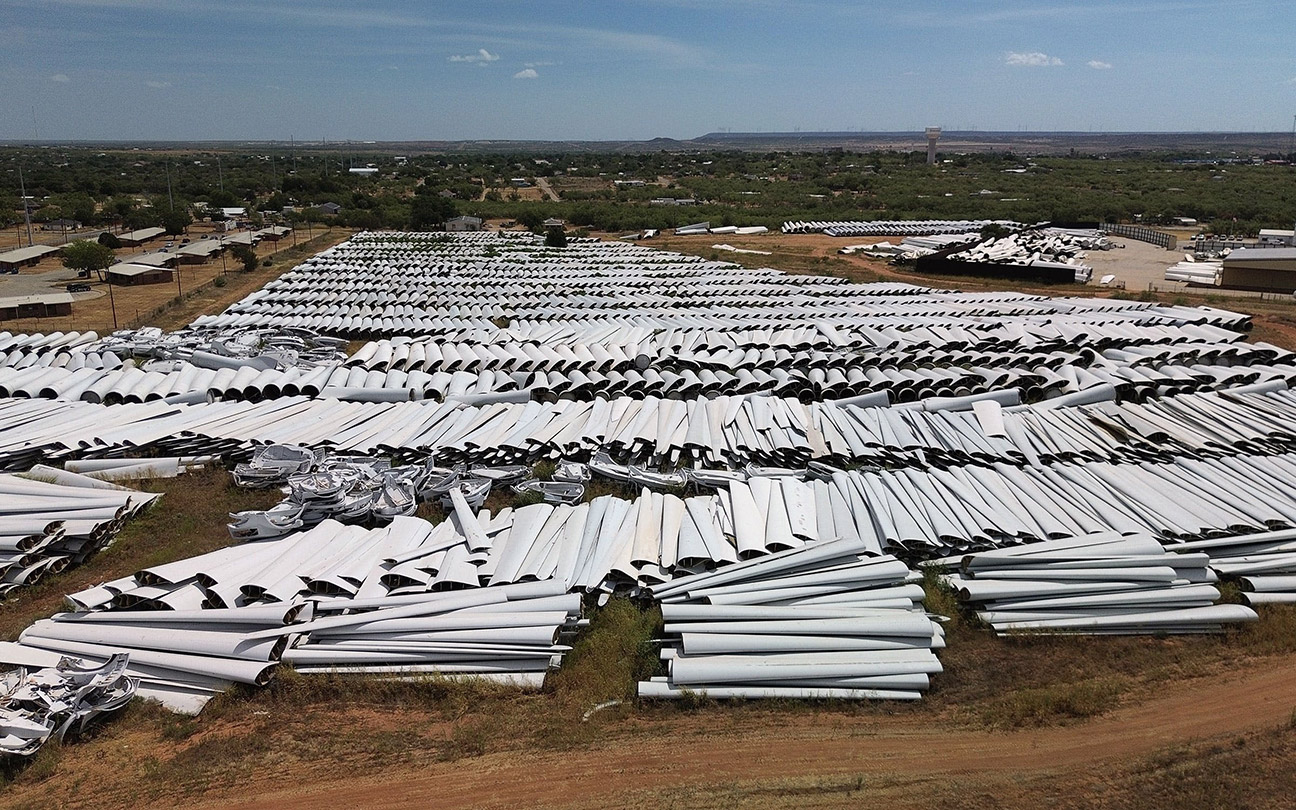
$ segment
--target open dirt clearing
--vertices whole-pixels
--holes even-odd
[[[772,712],[762,720],[734,723],[713,712],[679,716],[633,735],[615,734],[582,750],[541,752],[512,751],[449,762],[386,769],[379,761],[360,771],[324,778],[298,779],[291,761],[191,806],[206,808],[315,808],[322,805],[368,808],[438,807],[511,808],[515,807],[588,808],[647,806],[733,806],[778,806],[791,795],[789,806],[844,806],[884,798],[892,807],[930,807],[955,787],[960,795],[996,794],[1036,804],[1047,783],[1082,781],[1122,770],[1138,758],[1206,738],[1232,736],[1289,723],[1296,700],[1296,656],[1254,663],[1243,669],[1196,682],[1170,686],[1154,698],[1085,724],[1005,733],[965,730],[928,718],[851,718],[832,712],[788,715]],[[410,727],[410,736],[426,730]]]

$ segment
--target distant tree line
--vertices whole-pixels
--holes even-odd
[[[827,151],[783,152],[692,152],[406,155],[402,161],[390,153],[275,146],[256,152],[202,149],[190,152],[76,148],[0,148],[0,226],[9,227],[22,218],[16,169],[21,166],[36,223],[71,218],[89,225],[134,229],[156,225],[181,234],[194,214],[218,216],[220,208],[245,207],[253,221],[332,222],[356,228],[436,229],[456,214],[513,219],[535,229],[547,217],[560,217],[575,226],[617,232],[697,223],[777,226],[787,219],[968,218],[1082,222],[1135,220],[1158,225],[1189,216],[1222,233],[1254,233],[1263,227],[1290,227],[1296,215],[1296,170],[1292,165],[1220,164],[1186,153],[1031,157],[1012,153],[942,154],[938,165],[928,167],[920,153]],[[563,201],[523,201],[512,188],[512,177],[548,177]],[[653,203],[662,197],[697,201],[685,207]],[[353,175],[348,168],[373,165],[376,175]],[[319,209],[326,202],[341,206],[336,216]],[[640,180],[644,186],[614,185],[615,180]]]

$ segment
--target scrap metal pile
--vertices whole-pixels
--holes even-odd
[[[979,243],[967,249],[947,256],[952,260],[974,263],[1010,264],[1041,268],[1073,269],[1076,283],[1087,283],[1092,276],[1092,267],[1081,263],[1086,251],[1094,249],[1107,249],[1111,247],[1099,231],[1081,231],[1056,228],[1041,228],[1020,231]]]
[[[137,329],[116,331],[96,344],[100,351],[111,352],[123,358],[140,357],[161,360],[189,360],[202,367],[224,367],[228,363],[264,358],[272,360],[278,368],[309,368],[345,357],[345,341],[304,330],[274,327],[217,329],[188,328],[168,333],[155,327],[144,327]]]
[[[533,492],[547,503],[575,503],[581,499],[589,474],[585,465],[566,464],[557,470],[552,481],[540,481],[531,477],[532,470],[526,466],[472,467],[462,464],[449,468],[437,466],[431,456],[419,464],[392,466],[388,458],[333,454],[323,450],[312,451],[296,445],[269,445],[258,448],[249,462],[237,464],[233,472],[237,484],[255,489],[280,485],[287,498],[269,510],[231,513],[230,535],[237,540],[272,538],[331,518],[345,523],[385,522],[414,513],[421,502],[437,501],[449,510],[458,498],[474,508],[480,508],[495,485],[511,485],[514,492]]]
[[[86,665],[80,661],[27,648],[11,652],[6,649],[0,653],[0,660],[19,662],[19,666],[0,675],[0,754],[26,757],[34,754],[49,740],[61,742],[69,735],[76,736],[98,717],[122,709],[136,694],[137,681],[127,675],[127,655],[110,656],[102,665]],[[2,646],[9,648],[16,646],[6,642]]]

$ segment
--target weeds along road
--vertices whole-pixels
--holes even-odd
[[[1192,682],[1170,684],[1159,695],[1084,724],[1009,732],[973,731],[918,717],[845,718],[832,712],[776,713],[755,722],[727,723],[722,709],[682,714],[646,729],[621,730],[592,746],[568,751],[511,751],[384,772],[380,766],[355,778],[295,785],[291,770],[268,775],[195,807],[251,808],[399,808],[421,806],[444,808],[559,808],[748,806],[752,807],[858,806],[870,800],[886,799],[888,807],[926,807],[957,797],[1002,797],[1010,807],[1012,796],[1038,807],[1060,783],[1091,783],[1142,758],[1171,748],[1287,725],[1296,707],[1296,656],[1285,656]]]

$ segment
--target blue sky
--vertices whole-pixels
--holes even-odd
[[[653,2],[550,2],[546,0],[479,0],[453,3],[284,0],[0,0],[0,139],[288,139],[315,140],[688,138],[712,131],[917,130],[930,123],[951,129],[1125,131],[1289,131],[1296,108],[1296,27],[1290,5],[1278,2],[1187,2],[1134,0],[1106,2],[882,0],[878,1],[660,0]]]

